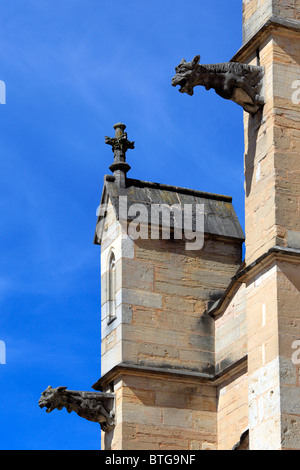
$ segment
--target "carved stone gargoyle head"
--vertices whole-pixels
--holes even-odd
[[[42,408],[46,407],[46,412],[49,413],[55,409],[61,410],[62,409],[64,405],[61,400],[61,393],[67,389],[67,387],[62,386],[55,388],[50,387],[52,386],[48,386],[46,390],[42,393],[40,398],[39,401],[39,407]]]
[[[176,87],[178,84],[180,87],[179,92],[186,93],[191,96],[194,94],[193,87],[194,81],[195,83],[196,68],[200,61],[200,55],[196,55],[192,61],[187,63],[183,58],[179,65],[175,67],[176,74],[172,80],[172,86]]]

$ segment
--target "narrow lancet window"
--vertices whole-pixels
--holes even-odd
[[[115,256],[113,252],[110,255],[109,261],[108,272],[108,301],[109,309],[108,322],[109,322],[113,321],[116,317],[116,267]]]

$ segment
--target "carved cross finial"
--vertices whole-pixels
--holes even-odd
[[[124,132],[126,128],[125,124],[118,123],[113,126],[115,130],[115,137],[111,138],[106,136],[105,139],[105,143],[112,146],[112,150],[114,154],[114,163],[108,168],[115,174],[116,180],[118,184],[124,186],[126,173],[130,170],[130,166],[126,162],[126,153],[128,149],[134,149],[135,142],[129,141],[127,138],[127,134],[128,133]]]
[[[134,142],[129,141],[127,138],[127,133],[123,131],[126,129],[125,124],[118,123],[113,126],[115,130],[115,137],[111,138],[106,136],[105,139],[105,143],[112,146],[112,150],[114,154],[114,158],[115,162],[122,161],[126,161],[126,153],[128,149],[134,149]]]

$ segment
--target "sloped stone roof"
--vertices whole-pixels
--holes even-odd
[[[126,196],[128,208],[134,204],[143,204],[148,210],[149,215],[152,204],[178,205],[191,204],[189,205],[203,204],[205,208],[204,227],[205,234],[228,238],[241,242],[244,242],[244,234],[232,204],[232,197],[221,195],[168,185],[126,178],[126,188],[121,188],[115,183],[115,179],[113,175],[106,175],[104,179],[104,186],[101,200],[101,204],[104,204],[105,198],[109,198],[114,208],[118,220],[119,218],[119,200],[120,196]],[[94,244],[101,244],[101,237],[95,235]],[[195,229],[193,223],[193,230]]]

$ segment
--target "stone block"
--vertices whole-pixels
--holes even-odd
[[[295,386],[287,385],[282,384],[281,387],[280,393],[281,397],[281,408],[282,412],[287,414],[294,415],[300,415],[300,388],[299,386]]]
[[[282,431],[282,448],[288,450],[299,450],[300,432],[300,417],[298,416],[283,413],[281,418],[282,422],[281,421]]]
[[[162,296],[160,293],[152,292],[147,292],[140,290],[134,289],[130,289],[122,288],[120,291],[120,298],[118,304],[121,303],[129,304],[133,306],[149,307],[155,309],[162,309]]]
[[[123,272],[122,280],[122,287],[132,289],[138,289],[149,292],[152,292],[154,287],[154,268],[153,264],[145,262],[128,259],[124,259],[122,265],[122,274]]]
[[[163,423],[165,426],[169,426],[175,428],[184,428],[191,429],[193,426],[193,416],[191,411],[189,410],[173,408],[164,408],[163,411]]]
[[[138,352],[139,356],[144,355],[153,357],[153,358],[157,356],[164,358],[178,358],[179,356],[179,351],[178,347],[174,346],[161,345],[150,343],[140,343],[138,346]]]

